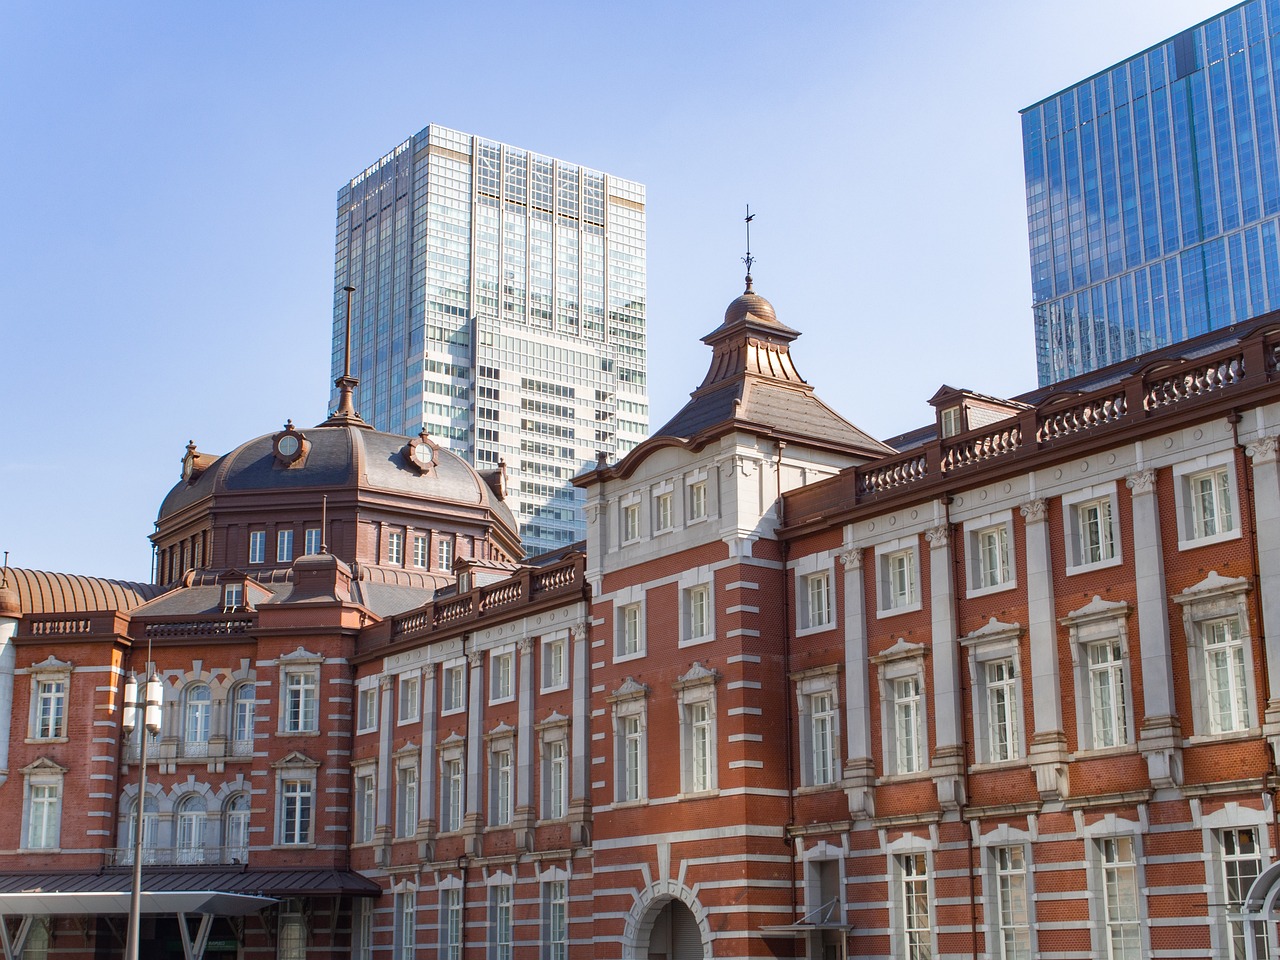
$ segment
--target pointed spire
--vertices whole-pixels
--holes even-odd
[[[340,392],[338,407],[331,416],[319,426],[350,425],[372,429],[360,416],[354,407],[353,392],[360,381],[350,375],[351,361],[351,309],[352,295],[356,289],[349,285],[343,288],[347,295],[346,310],[343,374],[333,382]]]

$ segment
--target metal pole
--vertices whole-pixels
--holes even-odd
[[[140,723],[139,728],[141,761],[140,788],[137,804],[137,813],[135,819],[135,828],[132,881],[129,918],[125,954],[125,960],[139,960],[140,920],[140,908],[143,836],[145,810],[147,747],[147,731],[145,723]]]

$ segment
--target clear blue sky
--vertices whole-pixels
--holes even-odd
[[[661,424],[700,382],[710,354],[699,341],[741,289],[744,203],[752,204],[756,287],[803,336],[793,350],[801,372],[831,405],[875,436],[886,437],[929,421],[928,399],[942,382],[1004,396],[1035,387],[1018,109],[1216,13],[1228,4],[1187,0],[757,3],[325,3],[67,3],[8,0],[0,5],[0,174],[8,185],[0,244],[0,360],[7,402],[0,420],[0,545],[14,566],[148,580],[149,532],[189,439],[217,454],[293,419],[305,427],[326,417],[336,190],[345,180],[431,121],[618,174],[647,184],[651,420]]]

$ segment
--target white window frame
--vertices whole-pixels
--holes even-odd
[[[231,862],[243,863],[247,861],[250,847],[250,829],[252,817],[252,803],[250,795],[247,791],[243,790],[235,793],[223,801],[222,826],[223,830],[222,843],[226,854],[231,858]]]
[[[887,844],[891,880],[889,912],[891,956],[908,960],[926,960],[937,955],[937,929],[935,917],[936,891],[930,882],[933,877],[933,850],[928,842],[909,833]],[[910,894],[914,891],[924,893],[925,909],[922,917],[915,908]]]
[[[955,436],[963,432],[962,406],[958,404],[941,409],[939,415],[941,438],[945,440]]]
[[[569,630],[561,630],[541,637],[539,642],[540,652],[540,692],[545,693],[567,689],[569,684]]]
[[[386,564],[393,566],[402,566],[404,562],[404,533],[400,531],[389,531],[387,538],[387,551]]]
[[[639,493],[633,493],[624,498],[620,504],[619,515],[619,534],[622,545],[639,542],[641,535],[641,506]]]
[[[417,890],[412,884],[406,883],[393,888],[392,911],[392,960],[415,960],[417,945]]]
[[[304,535],[304,551],[305,555],[315,555],[320,553],[320,549],[323,543],[321,528],[317,527],[305,528]]]
[[[260,565],[265,563],[265,555],[266,533],[265,529],[259,529],[249,531],[248,554],[248,563],[252,565]]]
[[[715,596],[714,585],[710,568],[704,567],[688,571],[680,577],[680,638],[677,646],[683,647],[705,643],[715,640]]]
[[[1096,596],[1088,605],[1070,613],[1059,622],[1069,629],[1076,708],[1077,752],[1086,753],[1097,751],[1130,751],[1135,749],[1134,699],[1130,668],[1127,621],[1131,608],[1128,603],[1107,601]],[[1115,715],[1111,719],[1123,722],[1123,730],[1117,730],[1116,743],[1105,746],[1102,730],[1095,729],[1095,717],[1101,709],[1115,714],[1115,684],[1111,681],[1108,702],[1094,704],[1095,678],[1105,672],[1121,678],[1120,692],[1123,698],[1123,716]],[[1100,644],[1111,644],[1116,655],[1107,659],[1106,663],[1116,663],[1115,669],[1092,662],[1091,650]]]
[[[410,724],[420,720],[422,707],[422,684],[420,671],[415,670],[397,675],[397,725]]]
[[[1012,511],[1006,510],[965,521],[963,526],[967,573],[966,598],[972,598],[1014,589],[1017,585],[1016,555]],[[987,541],[995,537],[999,556],[994,567],[988,563]]]
[[[357,682],[356,695],[356,732],[360,734],[374,732],[378,729],[379,713],[380,713],[379,676],[361,677]]]
[[[466,769],[463,739],[455,735],[444,741],[440,753],[440,816],[439,829],[441,833],[456,832],[463,828],[466,812]]]
[[[224,583],[223,594],[223,612],[234,612],[244,608],[244,586],[242,582]]]
[[[516,664],[515,647],[510,645],[489,650],[489,704],[512,702],[515,698],[516,682]]]
[[[71,663],[62,661],[51,655],[44,662],[30,666],[31,688],[28,741],[50,743],[65,742],[69,739],[68,734],[71,677],[73,668]],[[49,709],[46,713],[46,703]]]
[[[541,878],[542,934],[540,938],[542,946],[540,960],[568,960],[569,938],[569,886],[567,876],[560,870],[552,875]]]
[[[1261,721],[1255,676],[1254,643],[1251,633],[1247,596],[1252,586],[1247,577],[1227,578],[1212,570],[1206,578],[1172,597],[1181,606],[1186,643],[1194,729],[1193,742],[1239,735],[1255,735],[1260,732]],[[1214,645],[1214,635],[1221,624],[1227,626],[1234,634],[1229,644],[1236,667],[1228,675],[1228,693],[1233,723],[1227,728],[1221,722],[1221,712],[1213,710],[1214,692],[1214,673],[1209,664],[1209,654]]]
[[[298,658],[282,659],[280,674],[280,692],[282,708],[280,712],[279,732],[291,735],[314,735],[319,733],[320,696],[320,659],[312,656],[304,656]],[[293,706],[296,691],[299,710],[295,720]]]
[[[277,563],[291,563],[294,558],[294,532],[291,528],[277,529]]]
[[[436,558],[437,568],[446,572],[451,571],[454,558],[454,546],[453,539],[449,536],[441,536],[437,541],[437,545]]]
[[[994,960],[1031,960],[1036,948],[1035,927],[1033,914],[1034,902],[1028,842],[990,844],[986,849],[987,901],[990,905],[987,934],[993,947],[988,952]]]
[[[554,713],[549,719],[538,727],[540,754],[541,820],[562,820],[569,813],[570,775],[571,762],[570,757],[568,719]]]
[[[1178,549],[1181,551],[1237,539],[1242,536],[1240,521],[1240,505],[1233,452],[1228,450],[1176,464],[1173,468],[1175,502],[1178,527]],[[1198,483],[1207,478],[1212,484],[1213,518],[1208,517],[1202,507],[1202,501],[1196,489]],[[1205,532],[1210,522],[1215,528],[1213,532]],[[1228,522],[1224,529],[1222,522],[1224,511]]]
[[[488,735],[487,767],[488,771],[488,822],[490,826],[506,826],[511,824],[514,816],[516,779],[516,760],[513,733],[510,727],[503,725]]]
[[[1113,960],[1139,960],[1150,955],[1146,920],[1141,839],[1135,832],[1104,833],[1096,830],[1088,841],[1091,895],[1089,899],[1095,956]],[[1133,916],[1127,916],[1128,911],[1112,911],[1112,904],[1122,906],[1126,900],[1134,904]],[[1128,950],[1117,950],[1117,939],[1128,939]],[[1116,896],[1108,896],[1114,886],[1116,890]],[[1121,885],[1129,889],[1120,891]]]
[[[927,776],[929,771],[928,726],[928,691],[924,667],[925,647],[921,644],[914,644],[900,638],[891,648],[869,659],[877,666],[881,712],[883,777],[887,779]],[[900,740],[899,731],[904,725],[910,730],[914,744],[909,750]],[[914,693],[906,697],[908,685],[914,685]]]
[[[351,796],[352,802],[353,844],[365,844],[373,842],[377,825],[377,777],[375,764],[365,763],[356,768],[353,775]]]
[[[395,836],[400,839],[411,838],[416,835],[420,812],[420,799],[421,782],[416,751],[406,748],[405,752],[397,756],[395,763]]]
[[[1025,730],[1023,680],[1020,641],[1023,631],[1019,625],[1002,623],[992,618],[988,624],[961,639],[961,645],[967,650],[970,687],[973,692],[971,716],[977,765],[1018,763],[1025,760],[1027,753]],[[1010,676],[993,682],[992,667],[999,664],[1008,664],[1012,670]]]
[[[1062,507],[1066,553],[1066,575],[1073,575],[1120,565],[1123,561],[1122,540],[1120,525],[1119,501],[1115,481],[1093,485],[1062,496]],[[1085,544],[1085,526],[1089,521],[1088,512],[1095,507],[1101,508],[1108,518],[1104,534],[1099,519],[1099,560],[1088,559]]]
[[[352,921],[352,960],[372,960],[373,938],[373,908],[374,902],[372,898],[359,897],[353,898]]]
[[[834,562],[832,557],[824,553],[811,555],[797,560],[794,565],[794,582],[796,617],[796,637],[833,629],[836,611]]]
[[[717,672],[695,662],[688,672],[681,676],[674,684],[679,725],[681,789],[682,795],[695,795],[712,793],[718,788],[718,767],[716,685],[719,679]]]
[[[1209,885],[1211,955],[1217,957],[1243,956],[1245,927],[1240,917],[1240,902],[1252,884],[1254,877],[1247,868],[1242,870],[1238,865],[1252,862],[1260,875],[1272,865],[1270,845],[1270,817],[1268,811],[1236,803],[1229,803],[1203,815],[1201,821]],[[1256,856],[1229,851],[1228,835],[1235,841],[1243,831],[1252,831]],[[1261,960],[1275,952],[1263,948],[1274,925],[1269,923],[1254,923],[1255,942],[1258,946],[1257,957]],[[1233,953],[1233,941],[1239,942],[1241,953]]]
[[[843,764],[840,712],[838,665],[830,664],[791,674],[791,678],[796,688],[801,788],[828,789],[841,781]]]
[[[635,589],[619,592],[614,601],[615,624],[614,662],[621,662],[642,657],[646,654],[645,619],[645,604],[643,592]]]
[[[498,873],[487,879],[488,893],[488,960],[512,960],[514,945],[514,885],[509,875]]]
[[[668,480],[663,482],[653,485],[650,491],[651,499],[651,511],[652,531],[654,535],[670,532],[676,528],[677,523],[676,518],[674,492],[674,483]]]
[[[429,560],[429,540],[427,536],[423,534],[415,534],[413,537],[413,567],[423,569],[427,568]]]
[[[277,765],[277,815],[276,834],[278,847],[313,847],[317,820],[316,770],[320,764],[302,761],[294,754]],[[304,799],[306,804],[305,832],[297,833],[296,828],[303,825],[302,811]]]
[[[441,881],[439,891],[440,960],[461,960],[462,950],[464,894],[460,879],[456,877],[449,877]]]
[[[27,851],[37,850],[43,852],[55,851],[61,848],[61,817],[65,792],[64,788],[67,769],[46,758],[41,758],[21,771],[24,778],[20,849]]]
[[[686,524],[699,523],[709,518],[709,490],[708,481],[705,471],[701,471],[694,477],[689,479],[686,484]]]
[[[877,618],[883,618],[922,609],[920,558],[918,536],[909,536],[879,544],[874,548],[877,582]],[[906,581],[901,587],[896,583],[901,563],[905,563]]]
[[[208,756],[209,742],[212,733],[213,692],[209,683],[202,680],[196,680],[185,685],[182,694],[182,749],[184,757]],[[202,699],[197,699],[197,694],[203,693]]]
[[[628,677],[608,700],[612,705],[612,721],[614,742],[615,778],[614,806],[647,802],[648,797],[647,760],[647,687]]]
[[[446,716],[466,711],[467,702],[467,661],[463,656],[443,662],[440,669],[441,683],[441,715]]]
[[[255,734],[256,708],[256,682],[250,679],[237,682],[232,688],[228,699],[230,706],[230,722],[229,739],[232,744],[232,754],[239,756],[251,753]]]

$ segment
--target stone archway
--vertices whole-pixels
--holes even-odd
[[[640,931],[638,956],[643,960],[705,960],[707,955],[697,920],[688,906],[678,899],[671,898],[664,901],[647,919]]]

